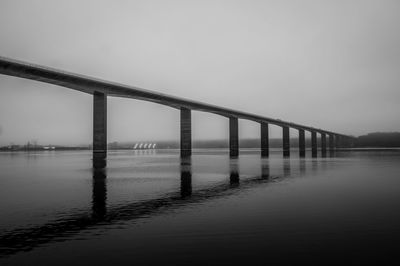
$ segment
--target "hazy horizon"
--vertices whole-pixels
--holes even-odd
[[[355,136],[376,132],[399,132],[400,100],[400,15],[400,2],[387,0],[383,1],[189,1],[40,1],[6,0],[0,2],[0,56],[17,59],[194,100]],[[92,96],[53,85],[0,75],[0,146],[13,142],[21,144],[35,140],[41,143],[56,143],[62,145],[73,145],[92,142]],[[137,100],[108,97],[108,142],[136,139],[179,140],[179,111],[165,106]],[[224,139],[228,137],[228,119],[215,115],[193,111],[192,116],[193,140]],[[260,129],[257,123],[239,120],[239,133],[241,138],[258,138]],[[281,137],[281,127],[270,126],[270,138]],[[297,136],[297,130],[290,130],[293,137]]]

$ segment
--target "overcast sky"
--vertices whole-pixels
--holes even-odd
[[[78,73],[231,108],[356,136],[375,131],[400,131],[400,1],[379,0],[285,1],[231,1],[188,1],[147,0],[139,1],[110,1],[0,0],[0,55]],[[36,140],[40,143],[73,144],[92,143],[92,96],[83,93],[47,84],[0,75],[0,145]],[[129,99],[109,98],[108,131],[110,141],[179,139],[179,111],[161,105]],[[224,138],[228,136],[228,119],[216,115],[192,112],[193,139]],[[259,124],[240,120],[240,134],[243,138],[259,136]],[[281,137],[281,128],[271,127],[271,137]]]

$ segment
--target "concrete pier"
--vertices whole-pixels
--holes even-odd
[[[283,140],[282,144],[283,150],[283,156],[286,157],[290,157],[290,140],[289,127],[283,126],[282,128],[283,132],[282,134]]]
[[[322,157],[326,157],[327,150],[326,135],[325,133],[321,133],[321,153]]]
[[[348,139],[349,143],[349,148],[354,148],[355,145],[354,140],[355,139],[350,138]]]
[[[230,117],[229,120],[229,143],[230,153],[230,157],[234,158],[239,156],[239,145],[238,126],[238,118],[234,117]]]
[[[347,148],[351,148],[355,145],[354,144],[352,139],[347,137],[343,137],[344,147]]]
[[[305,131],[302,129],[297,130],[299,131],[299,156],[301,157],[305,157]]]
[[[332,152],[334,151],[334,146],[335,148],[334,141],[334,136],[333,134],[329,134],[329,151]]]
[[[315,131],[311,131],[311,145],[312,153],[312,157],[317,157],[318,150],[316,149],[318,149],[317,142],[317,133]]]
[[[192,146],[191,125],[191,110],[187,108],[181,108],[180,117],[180,125],[181,129],[180,142],[180,154],[181,158],[190,157],[192,153]]]
[[[342,144],[341,143],[341,137],[339,135],[335,135],[335,147],[336,149],[340,148]]]
[[[341,140],[341,147],[344,148],[348,148],[349,143],[348,145],[348,139],[344,137],[342,137]]]
[[[268,157],[269,155],[269,130],[268,123],[260,123],[261,131],[261,157]]]
[[[93,168],[97,169],[106,167],[107,147],[107,95],[103,93],[99,92],[94,92],[93,97],[93,164]]]

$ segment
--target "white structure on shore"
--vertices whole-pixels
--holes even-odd
[[[147,149],[145,150],[151,149],[155,149],[156,145],[156,143],[144,143],[138,142],[140,143],[135,143],[135,144],[132,149],[137,150],[142,150]]]

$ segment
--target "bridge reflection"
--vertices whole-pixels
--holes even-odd
[[[269,159],[261,159],[261,171],[260,175],[240,179],[240,171],[238,159],[231,159],[229,162],[230,173],[229,174],[229,182],[220,182],[213,186],[192,191],[192,164],[190,158],[181,159],[180,172],[180,191],[170,193],[158,198],[148,200],[138,201],[128,204],[116,206],[107,206],[107,174],[105,170],[94,170],[92,184],[92,200],[91,213],[86,210],[75,211],[68,217],[44,224],[45,225],[17,229],[0,235],[0,258],[21,252],[28,251],[41,246],[47,243],[67,241],[84,230],[90,230],[101,229],[108,226],[125,221],[131,221],[180,208],[184,206],[218,198],[229,196],[241,191],[252,188],[262,183],[277,182],[291,176],[291,167],[290,160],[283,160],[283,171],[275,176],[271,176],[270,171],[270,163]],[[305,174],[306,167],[304,159],[299,165],[294,176]],[[313,163],[312,171],[316,170]]]
[[[103,219],[107,213],[107,208],[106,204],[107,198],[106,171],[104,170],[94,170],[93,172],[92,189],[92,218],[95,219]]]
[[[239,174],[239,169],[238,160],[236,159],[231,159],[230,162],[230,183],[231,187],[236,187],[238,186],[240,181]]]
[[[191,159],[190,157],[186,157],[181,159],[181,164],[180,168],[181,174],[181,187],[180,185],[181,190],[180,193],[182,198],[190,197],[192,194],[192,176]]]

